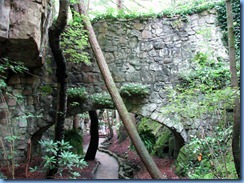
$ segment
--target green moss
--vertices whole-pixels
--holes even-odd
[[[49,85],[43,85],[45,86],[41,86],[40,89],[42,94],[48,95],[52,93],[53,92],[53,88]]]

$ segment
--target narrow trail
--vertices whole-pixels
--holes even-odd
[[[94,178],[95,179],[120,179],[118,178],[118,174],[119,166],[117,160],[113,157],[109,155],[108,154],[103,152],[97,151],[96,156],[96,160],[100,162],[100,163],[95,173]],[[105,139],[103,138],[99,138],[99,146]],[[86,147],[85,151],[87,149]]]

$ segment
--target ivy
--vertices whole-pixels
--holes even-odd
[[[5,81],[7,79],[6,74],[6,73],[10,71],[16,73],[23,73],[28,71],[28,68],[24,66],[24,63],[16,61],[14,61],[10,59],[5,57],[6,58],[0,58],[0,91],[2,91],[5,87],[6,89],[7,85]]]
[[[233,19],[235,39],[236,56],[236,60],[237,60],[239,64],[238,66],[238,70],[240,70],[240,49],[241,31],[240,18],[241,14],[240,5],[240,1],[238,0],[232,0]],[[218,13],[217,20],[218,20],[218,24],[220,27],[222,31],[223,35],[223,41],[225,44],[226,45],[228,44],[228,40],[227,23],[226,7],[225,3],[221,3],[223,4],[218,4],[216,7],[216,9]]]
[[[173,17],[177,15],[179,15],[183,17],[185,17],[185,15],[189,15],[202,12],[202,11],[212,9],[219,5],[224,4],[224,1],[217,2],[211,1],[201,0],[197,0],[199,1],[193,1],[185,3],[179,4],[178,4],[177,8],[173,7],[168,9],[166,9],[159,13],[147,12],[149,13],[135,12],[117,11],[114,9],[108,9],[106,13],[101,14],[99,13],[95,13],[95,18],[91,21],[95,22],[106,19],[114,20],[119,19],[145,19],[154,18],[169,17]]]
[[[71,62],[76,63],[84,62],[88,64],[90,63],[88,53],[84,50],[87,48],[88,44],[88,38],[87,33],[84,29],[83,22],[82,24],[83,19],[82,16],[77,13],[74,12],[74,16],[72,21],[69,22],[68,26],[66,26],[65,31],[62,33],[61,38],[61,47],[63,51],[64,49],[64,54],[67,60]]]
[[[230,73],[228,68],[224,62],[219,58],[218,61],[212,60],[214,59],[209,59],[208,54],[200,52],[198,52],[193,58],[191,62],[192,62],[193,69],[182,73],[181,74],[179,78],[182,89],[198,88],[199,89],[203,92],[211,91],[214,90],[218,90],[225,87],[230,85]]]

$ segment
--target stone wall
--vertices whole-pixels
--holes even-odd
[[[178,76],[191,68],[191,60],[197,52],[201,52],[211,54],[213,59],[222,58],[225,60],[228,58],[226,50],[221,41],[222,36],[219,28],[216,24],[216,10],[210,10],[184,17],[162,18],[120,20],[102,20],[93,24],[99,42],[113,77],[119,89],[123,85],[129,83],[140,83],[144,85],[148,85],[150,89],[150,96],[142,101],[131,99],[125,101],[129,110],[134,113],[153,119],[165,125],[180,134],[187,142],[188,134],[195,133],[198,129],[199,125],[191,125],[175,123],[173,120],[167,119],[161,114],[162,106],[166,105],[167,101],[165,97],[165,87],[174,87],[178,82]],[[92,61],[92,65],[71,65],[70,82],[70,86],[85,86],[89,93],[104,92],[105,86],[97,66],[91,53]],[[82,105],[85,110],[89,110],[89,102]],[[91,109],[94,106],[90,105]]]

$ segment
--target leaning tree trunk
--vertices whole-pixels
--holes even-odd
[[[90,132],[90,137],[91,135],[89,146],[86,153],[84,160],[94,160],[95,158],[98,147],[99,141],[98,124],[98,116],[95,110],[91,111],[89,111],[90,121],[91,119]]]
[[[226,10],[227,16],[228,36],[229,56],[230,67],[231,77],[231,84],[233,89],[237,91],[239,90],[237,73],[235,51],[234,26],[233,28],[233,13],[232,9],[231,0],[226,0]],[[240,124],[240,100],[238,94],[236,94],[234,101],[234,122],[233,126],[232,143],[232,151],[234,159],[235,166],[238,177],[240,178],[240,171],[241,173],[240,166],[241,159],[240,148],[240,129],[241,131]]]
[[[64,137],[64,123],[66,114],[67,94],[67,83],[66,62],[64,55],[63,57],[62,51],[60,47],[60,36],[64,29],[67,23],[68,10],[69,4],[69,0],[60,0],[59,12],[57,20],[55,21],[49,29],[49,41],[52,53],[57,66],[56,73],[57,80],[58,86],[58,97],[56,118],[55,129],[55,141],[61,141]],[[54,166],[54,168],[48,170],[46,174],[47,178],[52,178],[52,176],[56,174],[58,170],[58,158],[60,154],[59,150],[56,156],[55,155],[55,160],[56,162]]]
[[[110,71],[106,62],[103,54],[97,40],[92,26],[90,21],[88,17],[86,17],[85,16],[84,25],[88,32],[88,37],[95,56],[100,70],[103,77],[108,90],[112,98],[119,113],[123,123],[134,146],[137,152],[152,178],[157,179],[161,179],[166,178],[160,171],[150,155],[144,145],[140,137],[134,124],[131,119],[126,107],[121,97],[112,77]],[[84,11],[85,7],[81,4],[78,4],[80,14],[81,13],[86,14]]]

